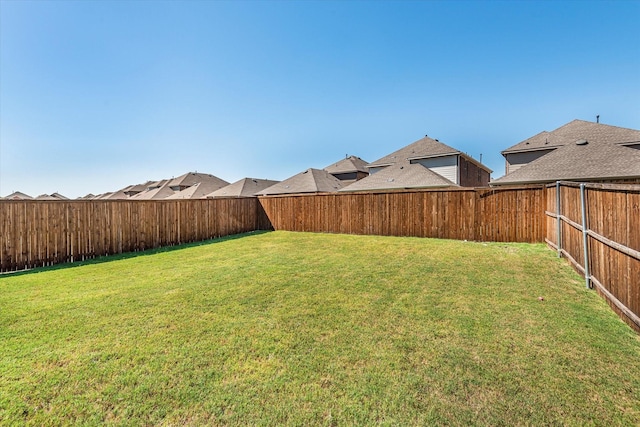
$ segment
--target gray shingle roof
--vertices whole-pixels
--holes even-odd
[[[207,198],[226,197],[250,197],[254,196],[259,192],[279,182],[278,181],[261,179],[248,178],[244,178],[210,193],[206,195]]]
[[[44,200],[48,201],[59,200],[51,195],[46,194],[42,194],[35,197],[34,200]]]
[[[538,134],[504,150],[501,154],[506,154],[518,152],[534,151],[562,146],[573,143],[580,139],[585,139],[591,143],[598,143],[621,144],[640,141],[640,131],[636,130],[603,124],[579,120],[574,120],[550,132],[545,131]]]
[[[355,172],[363,172],[368,173],[367,167],[368,163],[362,159],[353,155],[339,161],[324,168],[324,170],[332,174],[337,174]]]
[[[129,198],[135,200],[143,200],[160,199],[164,199],[176,193],[175,191],[170,188],[170,180],[162,180],[154,184],[146,190],[134,195]]]
[[[19,191],[15,191],[4,198],[6,200],[31,200],[34,198],[32,197]]]
[[[47,194],[43,194],[36,197],[35,200],[68,200],[68,198],[56,192],[49,195]]]
[[[425,136],[425,137],[373,162],[368,165],[371,167],[386,166],[410,159],[417,159],[435,157],[450,155],[461,154],[460,151],[429,137]]]
[[[169,183],[169,187],[180,187],[182,188],[189,187],[197,183],[202,183],[204,182],[211,183],[219,186],[216,188],[221,188],[229,184],[228,182],[221,179],[213,175],[209,174],[193,172],[188,172],[176,178],[172,179]],[[215,189],[210,190],[214,191]]]
[[[439,141],[425,136],[425,137],[373,162],[368,165],[369,168],[388,166],[396,163],[408,160],[415,160],[454,155],[459,155],[490,173],[493,172],[485,165],[462,152]]]
[[[587,181],[600,180],[609,180],[631,178],[640,178],[640,150],[622,146],[609,142],[592,142],[587,139],[588,143],[584,145],[578,145],[574,142],[564,145],[507,175],[491,182],[490,185],[501,185],[550,182],[561,180],[583,180]]]
[[[213,181],[208,180],[206,181],[198,182],[182,190],[170,195],[165,198],[168,199],[197,199],[206,198],[206,196],[212,192],[221,188],[220,183]]]
[[[335,192],[343,187],[343,183],[325,170],[320,170],[311,168],[256,193],[260,195],[293,194],[302,193]]]
[[[344,192],[411,188],[440,188],[444,187],[457,186],[456,184],[418,163],[411,163],[405,160],[383,169],[349,185],[339,191]]]

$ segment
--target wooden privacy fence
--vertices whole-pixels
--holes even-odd
[[[269,224],[256,198],[229,198],[227,199],[134,201],[0,201],[0,271],[11,271],[85,259],[105,255],[136,251],[209,239],[216,237],[269,228]]]
[[[595,287],[621,317],[638,332],[640,332],[640,185],[586,184],[579,184],[568,182],[559,182],[547,188],[547,243],[558,251],[559,256],[565,256],[584,275],[586,287]]]
[[[544,217],[546,191],[542,186],[505,189],[458,189],[386,192],[382,193],[336,193],[305,195],[269,196],[259,198],[264,210],[273,228],[279,230],[337,233],[445,238],[464,240],[517,242],[544,242],[546,224]]]

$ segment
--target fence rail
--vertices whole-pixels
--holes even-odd
[[[504,189],[477,189],[404,191],[380,193],[339,193],[261,197],[260,201],[274,229],[279,230],[359,234],[427,237],[485,241],[524,242],[544,242],[546,230],[544,215],[546,192],[543,186]]]
[[[269,224],[257,199],[253,198],[231,198],[227,199],[131,201],[0,201],[0,272],[12,271],[86,259],[106,255],[129,252],[204,240],[216,237],[269,228]]]
[[[603,296],[618,315],[640,333],[640,186],[633,185],[579,184],[569,182],[561,182],[547,188],[548,193],[546,214],[547,218],[547,243],[558,251],[559,256],[565,256],[585,278],[586,287],[595,286],[599,294]]]

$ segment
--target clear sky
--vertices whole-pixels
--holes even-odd
[[[599,113],[601,122],[640,130],[640,1],[485,1],[315,1],[28,1],[0,0],[0,196],[19,190],[33,196],[58,191],[69,198],[112,191],[131,184],[177,176],[189,171],[207,172],[231,182],[246,177],[284,179],[310,167],[322,168],[353,153],[370,162],[428,135],[484,161],[496,179],[505,173],[501,150],[542,131],[554,129],[574,119],[593,120]]]

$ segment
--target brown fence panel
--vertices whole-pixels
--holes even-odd
[[[466,240],[537,242],[544,241],[547,223],[544,217],[546,192],[542,186],[521,188],[493,190],[475,189],[400,191],[381,193],[341,193],[260,197],[260,203],[275,230],[426,237]]]
[[[583,227],[581,190],[579,184],[566,182],[560,184],[560,214],[561,224],[560,241],[558,243],[557,229],[556,186],[547,188],[547,242],[557,249],[559,243],[561,251],[583,275],[589,274],[588,283],[596,288],[599,294],[603,296],[620,317],[640,333],[640,185],[584,184],[584,198],[586,227]],[[587,230],[586,246],[588,254],[585,267],[585,240],[583,230]]]
[[[202,240],[261,229],[270,229],[270,223],[257,198],[230,198],[225,199],[137,201],[107,201],[103,200],[87,201],[0,201],[0,271],[5,272],[87,259],[110,254],[142,250]]]

